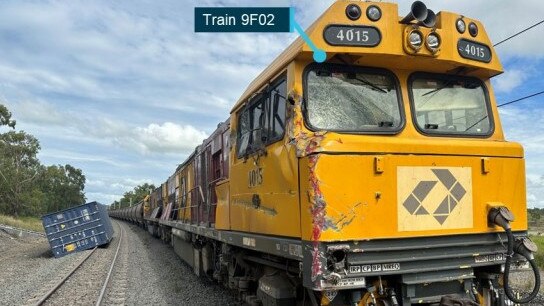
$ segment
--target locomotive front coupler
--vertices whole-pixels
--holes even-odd
[[[527,237],[514,239],[511,227],[510,222],[514,221],[514,215],[507,207],[503,206],[493,207],[488,211],[488,222],[491,224],[500,226],[505,230],[508,240],[506,259],[504,271],[504,290],[507,297],[514,303],[527,303],[534,299],[538,293],[540,286],[540,274],[533,253],[537,251],[537,246]],[[535,283],[531,294],[523,298],[517,298],[510,287],[509,280],[509,276],[512,258],[516,253],[524,257],[530,264],[534,274]]]

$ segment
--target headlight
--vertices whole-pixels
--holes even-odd
[[[439,35],[435,33],[431,33],[427,36],[426,41],[426,45],[429,50],[433,52],[436,52],[438,49],[441,43]]]
[[[469,32],[472,37],[476,37],[478,33],[478,29],[477,25],[474,22],[470,22],[468,28]]]
[[[410,47],[417,51],[418,50],[421,48],[423,41],[423,37],[422,33],[416,30],[413,31],[409,33],[409,43]]]
[[[378,21],[381,17],[381,11],[378,6],[372,5],[368,7],[367,10],[366,15],[367,13],[367,18],[372,21]]]
[[[359,19],[361,15],[361,10],[359,6],[355,4],[349,4],[346,8],[346,15],[349,19],[354,21]]]
[[[465,32],[466,28],[466,24],[463,19],[459,18],[456,22],[456,27],[459,33],[463,34]]]

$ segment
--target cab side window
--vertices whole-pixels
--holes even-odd
[[[237,152],[238,158],[250,154],[267,145],[282,139],[285,131],[286,109],[286,95],[287,88],[285,76],[282,76],[265,89],[259,94],[250,100],[248,104],[238,115]]]
[[[264,104],[262,100],[262,95],[260,95],[251,100],[247,107],[243,109],[239,116],[238,121],[239,128],[238,129],[238,157],[241,157],[254,151],[256,146],[260,144],[263,125],[265,114],[263,111]]]
[[[238,118],[238,133],[237,137],[238,157],[244,156],[248,148],[251,131],[250,119],[249,114],[249,109],[245,108],[247,109],[242,110]]]
[[[287,89],[286,82],[285,78],[282,78],[278,83],[274,84],[271,88],[269,92],[269,104],[268,111],[269,109],[268,122],[269,126],[267,138],[269,143],[271,143],[282,138],[284,134],[285,129],[286,109],[286,94]]]

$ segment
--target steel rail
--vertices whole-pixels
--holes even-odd
[[[98,247],[94,247],[70,272],[51,289],[36,303],[36,306],[40,306],[41,305],[66,282],[66,280],[72,276],[82,265],[83,263],[87,261],[97,248]],[[112,274],[113,269],[115,265],[123,238],[125,230],[119,223],[120,222],[115,221],[120,229],[120,233],[117,248],[108,273],[105,280],[99,295],[96,305],[100,305],[104,297],[106,289]]]
[[[97,248],[98,247],[96,247],[92,249],[92,251],[87,254],[76,266],[62,279],[51,289],[36,303],[36,306],[39,306],[43,304],[48,298],[62,286],[65,282],[82,264],[94,253]]]
[[[113,259],[109,270],[97,301],[95,305],[100,306],[105,295],[106,290],[112,275],[113,270],[118,256],[121,244],[124,237],[125,230],[120,224],[118,221],[115,221],[118,225],[120,229],[120,233],[118,245]]]

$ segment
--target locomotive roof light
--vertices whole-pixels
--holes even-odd
[[[469,32],[472,37],[476,37],[478,33],[478,29],[477,25],[474,22],[470,22],[468,28]]]
[[[372,5],[368,7],[366,13],[368,19],[372,21],[377,21],[381,18],[382,14],[382,13],[379,7],[374,5]]]
[[[456,20],[456,28],[459,33],[462,34],[466,31],[466,24],[464,20],[463,21],[462,17],[461,17]]]
[[[423,37],[422,33],[418,30],[412,30],[409,34],[408,39],[409,45],[413,50],[418,51],[421,47],[423,43]]]
[[[349,19],[354,21],[357,20],[361,17],[361,11],[360,7],[356,4],[349,4],[346,8],[346,15]]]
[[[426,47],[432,52],[434,53],[437,52],[440,46],[441,42],[440,36],[436,33],[435,32],[431,32],[431,33],[427,35],[425,43],[426,43]]]

